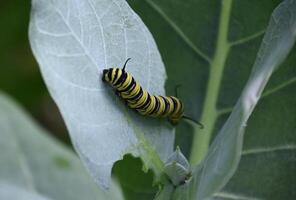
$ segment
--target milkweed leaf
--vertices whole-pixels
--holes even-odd
[[[166,76],[165,70],[158,51],[151,34],[140,19],[130,8],[124,0],[76,0],[72,1],[64,0],[33,0],[29,34],[31,46],[38,63],[47,86],[52,96],[59,108],[64,119],[72,139],[73,144],[78,153],[97,183],[104,187],[108,187],[112,167],[114,163],[128,153],[141,157],[145,165],[153,169],[156,175],[161,174],[163,162],[172,152],[173,148],[174,136],[172,128],[162,120],[154,120],[141,117],[128,109],[125,106],[101,80],[102,70],[111,67],[121,67],[128,57],[132,58],[127,67],[128,71],[150,92],[154,94],[164,94],[164,83]]]

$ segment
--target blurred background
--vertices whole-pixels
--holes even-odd
[[[0,90],[11,96],[25,108],[42,126],[49,130],[54,136],[67,143],[69,143],[69,138],[65,126],[56,106],[50,97],[43,81],[37,64],[32,54],[28,39],[28,27],[30,11],[30,1],[16,0],[11,1],[1,1],[0,6],[0,23],[1,27],[0,36]]]

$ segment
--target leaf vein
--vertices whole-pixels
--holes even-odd
[[[263,93],[262,98],[266,97],[274,93],[279,91],[284,88],[296,82],[296,77],[294,77],[289,80],[280,84],[277,86],[271,89],[270,89]]]
[[[85,47],[82,43],[79,38],[68,23],[58,8],[55,7],[53,2],[51,1],[53,7],[59,15],[72,34],[76,40],[80,45],[82,49],[83,49],[86,54],[86,55],[90,60],[95,67],[97,69],[95,60],[93,59]]]
[[[145,2],[161,16],[173,29],[188,46],[198,55],[202,58],[209,63],[213,62],[212,61],[211,58],[199,49],[185,34],[177,25],[177,24],[173,22],[159,6],[153,2],[148,0],[145,0]]]
[[[243,156],[248,155],[254,154],[267,153],[278,151],[291,150],[296,150],[296,145],[292,144],[288,144],[288,145],[277,146],[273,147],[260,148],[248,149],[243,151],[242,154]]]
[[[265,29],[263,30],[262,30],[250,35],[232,42],[231,41],[229,42],[231,46],[233,46],[243,44],[255,39],[261,36],[265,33]]]
[[[296,77],[294,77],[289,80],[286,80],[288,81],[282,83],[277,86],[276,86],[273,88],[266,91],[262,94],[261,99],[262,99],[271,95],[274,93],[275,93],[294,83],[296,83]],[[217,111],[217,115],[219,116],[231,113],[233,109],[233,107],[227,107],[229,108],[225,107],[227,108],[222,108]]]
[[[243,195],[233,194],[235,193],[223,192],[218,192],[220,193],[216,193],[214,196],[218,197],[225,198],[233,200],[260,200],[259,198],[249,197]]]
[[[104,52],[104,57],[105,67],[109,66],[107,64],[107,58],[106,54],[107,54],[106,48],[105,37],[103,28],[101,20],[97,14],[94,7],[93,2],[92,0],[88,0],[88,4],[89,3],[96,18],[98,23],[99,23],[101,36],[102,36],[102,40]]]

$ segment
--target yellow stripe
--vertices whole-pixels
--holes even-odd
[[[172,109],[171,110],[172,106],[170,102],[171,101],[172,101],[170,98],[166,97],[164,97],[166,101],[165,104],[168,103],[168,109],[163,115],[163,117],[166,117],[170,115],[171,113],[170,112]]]
[[[122,85],[118,87],[118,90],[123,90],[128,87],[129,83],[130,84],[132,80],[132,76],[128,73],[127,72],[127,77],[125,81],[124,80],[124,84],[123,82]]]
[[[136,81],[135,85],[136,84],[133,90],[132,92],[131,90],[130,97],[134,97],[135,96],[139,93],[141,87]]]
[[[109,84],[110,82],[108,75],[110,72],[109,70],[105,75],[105,79]]]
[[[112,71],[111,78],[110,82],[113,83],[114,81],[115,76],[116,68],[112,68]]]
[[[144,90],[143,89],[143,94],[141,98],[137,101],[135,103],[131,103],[129,104],[131,108],[134,108],[142,106],[145,102],[145,101],[148,97],[148,92]]]
[[[178,116],[183,114],[183,107],[181,101],[175,97],[172,96],[171,98],[174,98],[177,103],[177,106],[174,113],[171,114],[171,116]]]
[[[119,79],[122,73],[122,70],[120,69],[118,69],[118,74],[116,80],[113,81],[113,83],[116,83]]]
[[[158,96],[155,97],[158,99],[159,105],[158,109],[152,116],[156,117],[160,117],[160,116],[162,113],[164,109],[164,102],[162,98]]]
[[[155,96],[151,95],[150,98],[151,96],[151,100],[149,105],[145,111],[144,110],[143,114],[146,115],[152,111],[154,109],[156,102]]]
[[[174,109],[174,105],[173,101],[170,97],[166,97],[167,101],[168,99],[169,105],[168,115],[171,115]]]
[[[146,108],[139,110],[140,113],[144,115],[147,115],[153,108],[153,104],[155,104],[155,97],[152,95],[150,95],[150,103],[149,101],[148,105],[145,106]]]
[[[148,98],[148,92],[146,91],[144,91],[142,96],[139,100],[139,105],[137,107],[143,106]]]
[[[131,98],[135,96],[139,93],[140,89],[140,85],[136,82],[135,84],[136,84],[132,91],[123,92],[122,95],[123,98]]]

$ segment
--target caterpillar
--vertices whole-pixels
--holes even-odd
[[[115,94],[125,101],[128,107],[135,110],[139,113],[143,115],[154,117],[164,117],[168,118],[172,125],[176,125],[182,118],[191,120],[198,124],[203,128],[203,125],[199,122],[192,119],[184,115],[184,107],[182,102],[177,97],[173,96],[165,96],[151,95],[144,89],[140,85],[134,78],[131,74],[125,71],[126,66],[128,62],[131,58],[128,58],[124,64],[123,68],[114,68],[104,69],[103,72],[102,81],[108,83],[111,87],[115,89]]]

